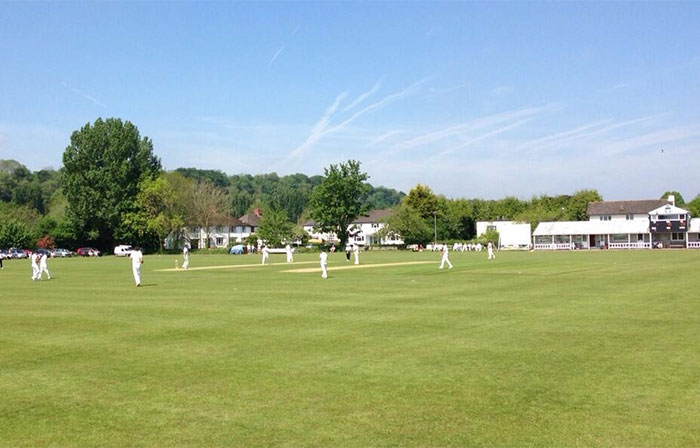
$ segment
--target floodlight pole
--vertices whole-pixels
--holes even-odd
[[[434,216],[434,246],[436,246],[437,240],[436,222],[436,211],[433,212]]]

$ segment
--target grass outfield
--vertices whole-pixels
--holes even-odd
[[[361,264],[386,264],[375,268],[332,270],[347,265],[342,254],[331,254],[328,280],[316,272],[285,272],[284,255],[272,255],[273,266],[172,271],[174,256],[146,256],[142,288],[135,289],[128,260],[115,258],[50,260],[53,281],[32,282],[29,261],[7,261],[0,275],[0,446],[359,446],[700,446],[700,251],[498,253],[495,261],[486,261],[486,253],[451,253],[454,269],[439,271],[439,253],[361,253]],[[258,264],[259,256],[209,256],[191,255],[191,267]],[[293,269],[315,268],[319,255],[296,255]],[[429,264],[395,264],[419,261],[433,261]]]

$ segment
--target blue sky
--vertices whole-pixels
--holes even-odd
[[[449,197],[501,198],[510,195],[526,199],[538,194],[566,194],[594,187],[608,200],[655,198],[667,190],[679,190],[688,201],[700,192],[700,2],[353,2],[319,3],[150,2],[0,3],[0,158],[13,158],[34,169],[59,166],[72,132],[100,117],[118,117],[135,123],[142,134],[153,139],[155,151],[167,169],[191,166],[237,173],[322,174],[323,167],[352,158],[361,161],[373,184],[407,190],[420,182]]]

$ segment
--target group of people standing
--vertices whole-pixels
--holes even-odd
[[[45,272],[49,281],[51,277],[48,267],[48,256],[45,252],[43,253],[34,253],[30,255],[32,271],[32,280],[34,281],[43,279],[42,278]]]

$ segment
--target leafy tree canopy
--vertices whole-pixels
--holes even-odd
[[[157,176],[161,170],[160,160],[153,154],[153,146],[151,140],[146,137],[141,137],[137,128],[130,122],[114,118],[100,119],[93,124],[89,123],[71,135],[71,142],[64,152],[61,182],[64,194],[68,202],[67,215],[76,230],[76,234],[80,239],[94,244],[102,248],[111,248],[117,239],[132,239],[137,232],[122,220],[124,216],[135,211],[136,207],[135,201],[139,190],[139,185],[143,180]]]
[[[343,246],[349,238],[348,227],[355,219],[368,211],[362,200],[370,187],[365,182],[368,178],[367,174],[360,171],[360,161],[349,160],[348,162],[330,166],[325,169],[325,179],[313,190],[310,200],[311,217],[315,220],[317,228],[321,231],[335,233]]]
[[[676,191],[666,191],[661,197],[660,199],[668,199],[669,195],[673,195],[675,200],[675,205],[678,207],[684,207],[685,203],[684,199],[680,192]]]

